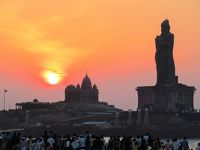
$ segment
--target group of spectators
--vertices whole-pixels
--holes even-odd
[[[106,142],[103,136],[98,136],[92,135],[87,132],[78,136],[75,134],[71,136],[67,135],[63,137],[59,136],[55,133],[51,132],[47,133],[46,130],[42,136],[37,138],[21,136],[21,133],[0,133],[0,150],[190,150],[187,138],[185,137],[181,140],[177,140],[177,137],[172,140],[166,140],[166,142],[161,142],[160,138],[153,138],[147,133],[142,136],[138,136],[134,138],[130,136],[122,136],[124,137],[116,136],[111,136]],[[200,143],[196,146],[196,150],[200,150]]]
[[[179,140],[176,139],[178,138],[175,138],[170,141],[171,140],[166,140],[166,142],[161,141],[159,137],[155,138],[152,138],[147,132],[145,135],[141,136],[137,136],[136,138],[128,137],[124,136],[123,138],[117,137],[111,137],[108,142],[108,150],[193,150],[191,149],[190,149],[187,138],[185,136],[183,139]],[[196,150],[200,150],[200,142],[197,146]]]

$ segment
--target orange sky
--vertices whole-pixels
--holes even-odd
[[[8,89],[6,100],[8,105],[14,108],[15,102],[28,101],[37,98],[42,101],[55,101],[64,99],[64,87],[69,84],[80,82],[87,71],[93,82],[96,83],[100,91],[100,100],[105,101],[125,109],[137,109],[137,95],[135,88],[141,85],[154,85],[156,77],[154,57],[155,51],[154,39],[156,35],[160,34],[160,23],[167,18],[170,20],[171,30],[175,35],[174,55],[176,64],[176,74],[179,75],[180,82],[195,86],[197,90],[195,94],[195,107],[199,109],[200,105],[198,99],[200,96],[199,90],[200,86],[199,82],[200,66],[199,68],[200,58],[200,12],[199,8],[200,4],[199,0],[184,1],[182,0],[172,0],[164,1],[156,0],[152,1],[140,0],[35,0],[0,0],[0,84],[1,96],[0,107],[3,108],[3,89]],[[59,84],[55,85],[49,85],[43,77],[44,71],[51,71],[59,73],[61,80]]]

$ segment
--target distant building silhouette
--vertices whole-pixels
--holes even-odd
[[[32,102],[28,102],[16,103],[16,109],[21,110],[34,110],[38,111],[39,110],[58,111],[67,111],[65,110],[72,112],[99,112],[105,112],[109,111],[112,112],[121,111],[121,109],[115,108],[115,106],[114,105],[110,105],[106,102],[102,101],[99,101],[99,92],[97,87],[94,83],[92,86],[92,83],[90,79],[87,74],[86,74],[82,81],[81,86],[78,83],[76,86],[71,84],[71,85],[66,86],[65,91],[65,97],[64,101],[59,101],[51,103],[47,102],[40,102],[36,99],[35,98]]]
[[[79,84],[76,85],[78,86],[70,85],[65,88],[65,102],[74,103],[98,103],[99,101],[98,96],[99,92],[97,87],[94,83],[93,87],[90,79],[87,74],[86,75],[83,79],[81,86],[81,88]]]
[[[50,103],[48,102],[39,102],[39,100],[38,99],[34,99],[32,102],[28,102],[16,103],[16,109],[28,110],[41,109],[47,109],[47,111],[50,107]]]

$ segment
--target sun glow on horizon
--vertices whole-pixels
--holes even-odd
[[[46,81],[47,82],[52,85],[54,85],[58,84],[61,80],[61,76],[59,76],[59,74],[53,71],[45,71],[44,73],[44,77]]]

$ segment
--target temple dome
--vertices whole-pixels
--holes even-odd
[[[75,86],[71,84],[72,85],[67,86],[65,90],[65,91],[69,92],[73,92],[75,90]]]
[[[91,90],[92,88],[91,80],[90,79],[87,74],[86,75],[83,80],[82,82],[81,89],[84,90]]]

